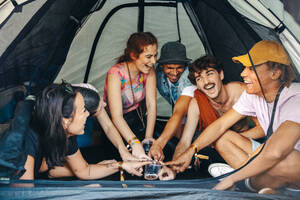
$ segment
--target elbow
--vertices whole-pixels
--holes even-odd
[[[92,178],[90,176],[84,173],[75,173],[75,175],[78,179],[83,180],[89,180]]]
[[[111,115],[111,119],[113,123],[113,124],[117,124],[117,122],[119,122],[122,118],[123,120],[123,115],[117,114],[113,114]]]

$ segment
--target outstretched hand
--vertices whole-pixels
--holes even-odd
[[[168,181],[166,180],[171,180],[175,179],[176,175],[175,171],[174,171],[170,168],[166,166],[163,166],[158,175],[159,176],[159,180]]]
[[[143,161],[147,160],[151,160],[151,158],[145,154],[143,147],[140,143],[138,144],[136,144],[132,146],[132,155],[139,159],[139,160]]]
[[[126,149],[122,151],[119,151],[121,157],[123,161],[139,161],[140,159],[134,156]]]
[[[153,163],[150,161],[139,162],[137,161],[126,161],[128,162],[123,162],[122,167],[124,170],[133,175],[140,176],[142,176],[143,168],[141,168],[145,165]]]
[[[171,161],[165,163],[165,165],[171,166],[173,170],[177,173],[182,172],[186,171],[185,170],[189,165],[192,159],[194,153],[193,151],[195,150],[191,149],[189,149],[183,153],[178,157],[175,160]]]
[[[156,143],[158,142],[154,142],[151,147],[149,151],[148,155],[154,159],[156,161],[163,161],[165,156],[164,155],[163,151],[160,145],[158,144]]]

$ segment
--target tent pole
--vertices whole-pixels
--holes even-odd
[[[177,24],[178,38],[178,42],[182,43],[181,42],[180,27],[179,25],[178,10],[178,0],[176,0],[176,20]]]
[[[144,4],[144,0],[138,0],[138,10],[139,8],[138,15],[138,24],[137,28],[138,32],[143,32],[144,30],[144,8],[145,10]]]

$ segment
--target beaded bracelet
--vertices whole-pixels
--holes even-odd
[[[198,151],[198,149],[196,145],[194,144],[191,145],[194,150],[195,155]]]
[[[209,158],[209,156],[203,155],[197,153],[198,151],[198,149],[196,145],[194,144],[192,144],[192,148],[194,149],[194,159],[195,157],[194,165],[200,165],[200,161],[199,163],[198,159],[204,159],[208,160]]]
[[[141,142],[136,138],[138,137],[134,137],[128,141],[127,149],[128,147],[128,149],[134,145],[135,144],[140,144]]]
[[[123,163],[124,162],[120,161],[118,163],[118,168],[120,172],[120,181],[124,181],[125,180],[123,166],[122,168]]]
[[[122,164],[123,166],[123,161],[119,161],[118,164],[118,169],[119,171],[123,170]]]

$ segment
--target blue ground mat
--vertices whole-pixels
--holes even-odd
[[[233,200],[237,199],[268,200],[288,200],[299,199],[299,196],[290,196],[286,194],[270,195],[263,195],[249,192],[241,191],[237,188],[232,191],[218,191],[210,189],[218,182],[216,179],[194,179],[192,180],[157,181],[135,180],[130,180],[122,182],[118,181],[100,180],[102,181],[81,181],[77,180],[69,181],[47,180],[23,181],[0,181],[0,199],[65,199],[73,199],[71,200],[82,199],[178,199],[182,200],[187,199],[212,199]]]

